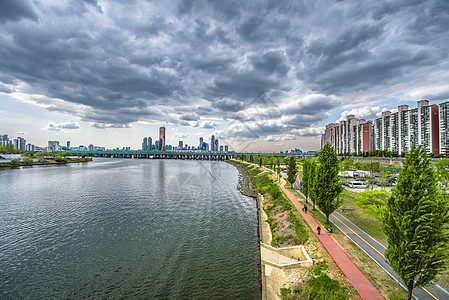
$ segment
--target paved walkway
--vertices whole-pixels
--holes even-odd
[[[323,228],[320,235],[317,236],[316,229],[319,225],[317,221],[309,214],[302,213],[302,206],[293,194],[287,189],[284,186],[286,182],[283,178],[280,188],[309,225],[317,238],[318,238],[337,265],[345,275],[363,299],[385,299],[372,284],[354,264],[332,238],[328,235],[326,230]]]
[[[386,247],[373,238],[361,229],[351,222],[338,212],[334,212],[329,216],[330,221],[343,233],[361,249],[388,274],[395,280],[398,281],[398,276],[391,267],[385,260],[384,254]],[[449,299],[449,292],[448,292],[438,285],[430,285],[426,287],[418,287],[413,290],[413,298],[419,300],[428,300]],[[298,189],[298,178],[294,189],[305,198],[305,197]],[[407,290],[401,279],[398,283],[403,289]],[[311,202],[310,197],[308,202]]]

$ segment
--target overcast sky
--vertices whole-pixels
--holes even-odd
[[[373,119],[382,111],[405,103],[415,108],[417,100],[428,99],[433,104],[449,99],[449,4],[448,0],[434,1],[397,0],[391,1],[302,1],[298,0],[248,1],[216,1],[72,0],[1,0],[0,5],[0,134],[8,133],[12,137],[20,136],[37,145],[46,145],[48,140],[71,141],[72,145],[89,144],[111,147],[129,146],[138,149],[144,136],[157,137],[159,125],[167,126],[168,143],[176,145],[180,139],[185,143],[197,146],[200,135],[207,139],[214,133],[235,151],[276,151],[295,148],[318,150],[322,127],[352,112],[359,118]]]

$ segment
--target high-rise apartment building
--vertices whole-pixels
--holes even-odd
[[[148,151],[152,151],[153,149],[152,138],[150,137],[148,137],[147,142],[147,149]]]
[[[229,148],[228,149],[228,145],[225,145],[225,152],[228,152]]]
[[[200,137],[199,140],[199,148],[197,149],[201,150],[205,150],[203,148],[203,137]]]
[[[449,102],[446,102],[439,104],[439,109],[440,125],[439,123],[440,131],[440,146],[441,150],[440,153],[444,155],[449,155]]]
[[[2,134],[4,135],[0,135],[0,146],[7,146],[11,144],[11,141],[9,139],[7,134]]]
[[[48,147],[50,151],[56,151],[60,149],[59,141],[48,141]]]
[[[336,123],[328,124],[323,135],[322,134],[321,143],[323,147],[325,143],[329,143],[333,146],[337,153],[352,153],[367,152],[371,150],[372,144],[372,139],[371,135],[372,123],[363,119],[358,119],[353,115],[348,115],[346,119]]]
[[[166,139],[166,128],[163,126],[159,128],[159,138],[160,142],[159,144],[159,148],[161,151],[165,151]]]
[[[26,150],[26,140],[24,138],[20,137],[17,137],[19,138],[13,140],[13,144],[14,148],[24,151]]]
[[[370,150],[382,150],[394,152],[400,155],[409,152],[412,146],[421,145],[428,153],[449,155],[448,127],[449,107],[449,102],[445,102],[438,105],[429,105],[429,100],[419,100],[416,108],[410,108],[406,105],[402,105],[398,106],[397,112],[384,111],[374,122],[357,119],[352,115],[347,116],[347,120],[340,121],[338,124],[328,124],[322,137],[322,146],[326,143],[330,143],[335,149],[337,153],[351,153],[366,152]]]
[[[214,151],[218,151],[219,149],[219,140],[217,139],[215,139]]]

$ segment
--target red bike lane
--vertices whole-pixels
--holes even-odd
[[[289,190],[285,188],[285,181],[283,178],[280,187],[283,192],[308,224],[317,238],[318,238],[337,265],[345,275],[363,299],[385,299],[360,270],[355,265],[329,235],[325,229],[321,230],[321,234],[317,235],[316,229],[320,224],[309,214],[303,212],[301,204]]]

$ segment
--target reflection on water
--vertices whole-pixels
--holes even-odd
[[[0,171],[0,299],[87,298],[157,298],[250,299],[259,297],[257,223],[257,212],[255,200],[242,196],[236,188],[238,178],[236,169],[226,163],[203,161],[97,159],[91,163],[48,168],[32,168]]]

